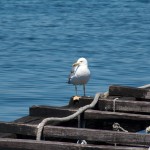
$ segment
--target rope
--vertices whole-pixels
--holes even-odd
[[[150,89],[150,84],[146,84],[148,85],[144,85],[137,88],[149,89]]]
[[[84,145],[88,143],[84,140],[79,140],[78,139],[77,144],[81,144]]]
[[[116,108],[116,102],[115,104],[116,100],[120,99],[119,98],[115,98],[113,101],[113,112],[115,112]]]
[[[126,130],[122,127],[121,127],[119,123],[114,123],[113,125],[113,129],[114,131],[118,131],[119,133],[120,130],[124,132],[129,132]],[[114,143],[115,148],[117,145],[117,143]]]
[[[150,133],[150,127],[149,125],[146,129],[146,133]]]
[[[121,127],[119,123],[114,123],[113,126],[113,130],[116,131],[120,131],[120,130],[124,132],[129,132],[126,130],[122,127]]]
[[[40,141],[41,139],[42,132],[45,125],[46,124],[51,121],[59,121],[63,122],[64,121],[68,121],[76,117],[80,114],[82,113],[86,110],[94,107],[98,101],[98,100],[101,95],[100,93],[96,93],[96,94],[94,98],[94,99],[91,104],[87,105],[84,106],[79,108],[78,111],[71,115],[66,117],[58,118],[60,117],[55,117],[45,118],[37,127],[38,130],[37,131],[36,140]]]

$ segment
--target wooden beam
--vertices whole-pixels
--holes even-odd
[[[7,133],[0,133],[0,138],[16,138],[16,135],[15,134]]]
[[[129,145],[127,144],[144,145],[150,145],[150,135],[146,134],[129,133],[119,132],[103,130],[84,129],[76,128],[78,129],[72,128],[58,127],[54,127],[46,126],[44,127],[44,131],[43,133],[45,137],[52,137],[50,136],[57,138],[77,139],[79,138],[82,139],[89,141],[105,142],[108,143],[115,143]]]
[[[148,120],[150,121],[150,116],[146,115],[135,114],[129,113],[125,113],[111,112],[107,111],[91,110],[87,110],[86,112],[85,110],[84,116],[85,114],[85,119],[121,119],[136,120],[147,121],[145,120],[149,121]],[[39,106],[35,106],[30,108],[30,116],[48,117],[65,117],[70,115],[76,112],[78,110],[74,109],[60,108]]]
[[[141,150],[146,150],[149,148],[139,147],[135,147],[119,146],[95,145],[88,144],[86,145],[82,145],[74,143],[63,142],[47,141],[40,141],[30,140],[20,139],[16,139],[0,138],[0,149],[7,150],[13,150],[11,149],[20,150],[53,150],[134,150],[132,149]]]
[[[150,135],[148,134],[129,133],[119,132],[105,130],[101,130],[77,128],[64,127],[50,126],[46,125],[48,126],[45,126],[43,132],[43,136],[46,138],[60,138],[65,140],[66,141],[68,139],[74,140],[83,139],[88,141],[92,141],[110,143],[115,143],[127,145],[129,144],[136,145],[144,145],[149,146],[150,144]],[[18,124],[12,123],[2,123],[1,121],[0,126],[0,132],[6,133],[14,133],[23,135],[36,136],[37,128],[37,126],[35,125]]]
[[[129,113],[112,112],[106,111],[89,110],[88,110],[85,112],[85,119],[101,119],[99,120],[104,119],[122,119],[133,120],[146,121],[150,121],[150,116],[148,115],[133,114]]]
[[[34,116],[25,116],[20,118],[19,118],[13,121],[15,123],[22,123],[33,124],[37,124],[43,120],[45,118],[41,117],[37,116],[38,117]]]
[[[134,97],[140,99],[148,99],[146,100],[150,99],[150,90],[146,89],[131,87],[125,86],[121,86],[113,85],[109,87],[109,95],[112,96],[117,96],[130,97]]]
[[[70,115],[76,111],[76,109],[71,109],[60,107],[43,106],[42,106],[32,106],[31,108],[30,106],[29,112],[29,116],[40,117],[64,117]]]
[[[125,100],[121,99],[123,100],[115,100],[115,111],[127,112],[131,112],[146,113],[150,113],[150,102],[140,101],[133,101]],[[99,99],[98,107],[100,110],[105,111],[113,111],[114,107],[113,104],[114,106],[114,101],[109,99],[101,99],[100,101]]]
[[[31,136],[29,135],[35,136],[37,131],[37,125],[22,124],[14,123],[10,123],[0,122],[0,133],[9,133],[18,134],[27,135]]]

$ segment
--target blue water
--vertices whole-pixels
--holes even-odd
[[[118,84],[132,86],[139,86],[150,83],[150,0],[125,0],[121,1],[115,0],[65,0],[9,0],[1,0],[0,3],[0,85],[0,121],[10,121],[28,114],[28,108],[33,105],[51,105],[58,106],[67,105],[70,97],[75,95],[74,86],[66,84],[71,67],[71,64],[76,61],[79,57],[84,57],[88,59],[89,65],[92,75],[87,87],[87,95],[94,96],[96,92],[103,92],[107,90],[109,85],[114,84]],[[82,87],[78,87],[79,95],[83,94]]]

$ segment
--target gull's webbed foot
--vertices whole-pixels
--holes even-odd
[[[78,100],[82,97],[80,96],[74,96],[73,99],[73,101],[80,101]]]

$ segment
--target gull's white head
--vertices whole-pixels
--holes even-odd
[[[86,59],[82,57],[83,58],[80,58],[76,61],[78,62],[75,62],[72,66],[74,67],[84,65],[88,66],[88,63]]]

